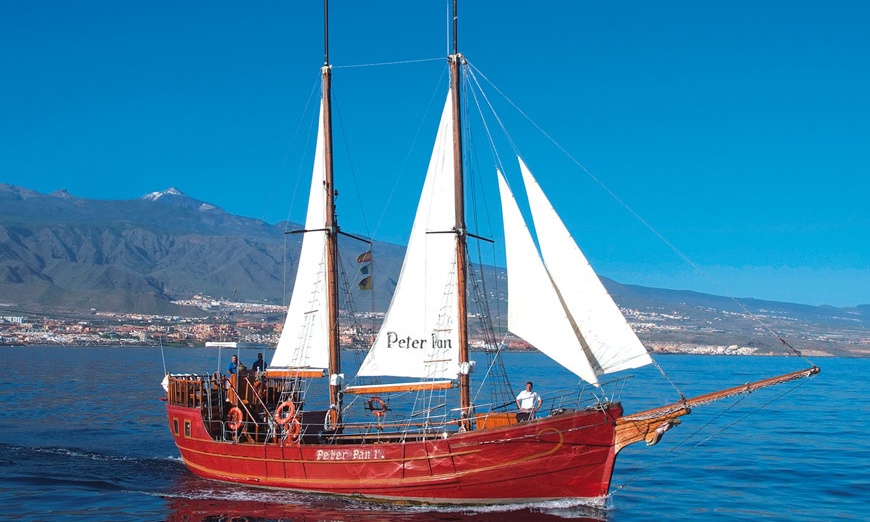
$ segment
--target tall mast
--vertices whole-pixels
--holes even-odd
[[[341,384],[337,375],[341,373],[340,356],[339,331],[337,259],[338,227],[335,209],[335,191],[333,177],[332,121],[331,114],[331,70],[328,53],[328,0],[324,0],[324,64],[321,70],[322,76],[322,94],[324,141],[324,160],[326,200],[326,229],[327,237],[326,254],[328,317],[329,370],[330,378],[329,394],[330,398],[330,423],[333,427],[338,425],[341,408],[340,400]]]
[[[466,270],[467,232],[465,222],[463,172],[462,136],[461,132],[460,73],[463,57],[458,51],[458,38],[457,31],[458,23],[457,0],[453,0],[453,52],[449,57],[452,90],[453,138],[455,205],[455,228],[457,235],[456,251],[457,277],[459,360],[461,370],[459,378],[460,405],[462,418],[461,427],[467,430],[471,428],[469,415],[471,410],[469,374],[467,370],[469,358],[468,343],[466,289],[467,274]]]

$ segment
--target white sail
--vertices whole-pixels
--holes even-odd
[[[325,230],[327,218],[326,213],[326,204],[323,107],[321,103],[313,172],[308,203],[304,234],[294,287],[285,322],[277,347],[269,368],[327,368],[329,360],[328,345],[328,307],[326,263],[327,236]]]
[[[561,365],[593,385],[598,383],[596,373],[583,353],[583,348],[572,326],[571,321],[546,270],[515,200],[502,174],[498,171],[498,176],[505,233],[505,244],[507,263],[508,295],[508,329],[537,348]]]
[[[598,375],[643,366],[652,362],[650,356],[605,288],[523,161],[519,159],[536,233],[545,265],[578,332],[579,337],[592,366]]]
[[[459,340],[457,326],[458,300],[457,296],[455,219],[453,146],[452,89],[445,103],[435,143],[396,289],[385,319],[376,339],[358,373],[361,376],[394,376],[444,379],[458,376]]]

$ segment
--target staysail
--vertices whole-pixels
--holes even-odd
[[[607,291],[522,159],[518,158],[544,263],[549,274],[577,331],[577,335],[592,366],[599,375],[642,366],[652,363],[649,354]]]
[[[527,194],[544,263],[573,321],[590,363],[598,375],[644,366],[653,362],[649,354],[632,329],[576,243],[524,162],[519,159]]]
[[[641,366],[652,362],[646,350],[602,284],[521,158],[520,165],[541,251],[535,246],[528,227],[502,174],[498,172],[505,232],[508,286],[508,329],[590,384],[598,384],[598,375]]]
[[[588,382],[597,384],[597,375],[586,357],[582,356],[582,346],[571,325],[570,318],[562,303],[541,260],[528,229],[515,200],[500,170],[498,176],[505,236],[508,288],[508,327],[511,332],[530,343],[558,363]]]
[[[281,335],[269,368],[327,368],[329,363],[328,340],[328,306],[326,264],[327,233],[326,198],[323,107],[321,103],[313,172],[308,203],[304,234],[293,292]]]
[[[439,127],[395,293],[377,337],[358,373],[359,376],[392,376],[441,379],[455,378],[459,371],[459,337],[457,327],[458,303],[456,269],[456,240],[455,223],[453,129],[451,88],[444,106]]]

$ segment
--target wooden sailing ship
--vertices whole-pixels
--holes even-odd
[[[469,275],[465,213],[460,87],[465,59],[457,50],[455,5],[454,1],[453,52],[449,57],[450,83],[398,285],[386,317],[356,376],[348,380],[342,366],[339,338],[338,224],[336,218],[332,154],[331,69],[327,53],[322,71],[322,93],[316,149],[303,242],[294,289],[280,340],[267,371],[239,371],[229,376],[169,374],[166,405],[170,430],[186,466],[195,474],[210,479],[266,487],[410,502],[480,504],[599,498],[608,495],[616,455],[627,445],[641,441],[653,444],[695,406],[818,373],[815,367],[625,416],[622,405],[609,399],[601,376],[651,363],[651,358],[584,257],[523,160],[518,159],[540,249],[536,246],[501,170],[497,174],[505,226],[509,299],[508,328],[588,384],[547,399],[548,410],[529,420],[518,418],[513,398],[484,401],[474,388],[475,362],[469,351],[467,300]]]

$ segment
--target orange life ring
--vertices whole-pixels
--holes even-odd
[[[234,407],[229,410],[228,415],[227,427],[233,431],[238,430],[242,425],[243,413],[238,407]]]
[[[276,422],[280,425],[284,425],[294,419],[296,410],[295,404],[289,400],[281,403],[277,408],[274,415]],[[286,414],[286,416],[282,416],[285,409],[289,410]]]
[[[293,418],[289,425],[286,429],[288,438],[294,443],[298,443],[301,430],[301,425],[297,418]]]
[[[368,402],[369,409],[372,411],[375,416],[380,417],[385,416],[387,409],[384,401],[379,397],[371,397]]]

